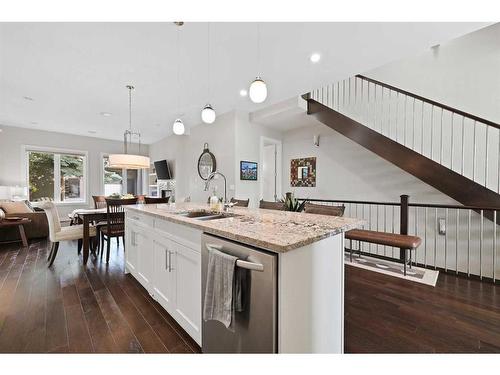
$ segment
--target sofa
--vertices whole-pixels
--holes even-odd
[[[4,212],[6,217],[13,216],[32,219],[30,223],[24,225],[25,232],[28,239],[47,238],[49,232],[48,227],[48,223],[46,215],[44,211],[38,208],[34,208],[26,201],[11,202],[9,201],[0,202],[0,209]],[[0,242],[7,242],[20,240],[18,228],[16,227],[0,228]]]

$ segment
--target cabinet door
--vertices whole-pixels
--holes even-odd
[[[137,230],[136,235],[136,240],[137,272],[138,280],[148,291],[152,291],[153,265],[153,241],[148,231],[142,228]]]
[[[154,298],[171,314],[175,309],[175,279],[173,275],[172,259],[175,255],[172,248],[172,242],[164,237],[156,236],[153,241],[154,269]]]
[[[199,343],[201,343],[201,257],[200,253],[178,243],[174,243],[175,251],[175,255],[173,262],[176,290],[176,315],[178,319],[178,323]]]
[[[137,227],[128,221],[126,223],[126,231],[125,235],[126,243],[125,256],[126,270],[136,277],[137,271],[137,248],[136,244],[137,238]]]

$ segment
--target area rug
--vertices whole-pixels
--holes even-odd
[[[399,263],[367,256],[358,257],[358,254],[353,254],[351,263],[349,253],[345,252],[345,264],[395,277],[401,278],[406,280],[428,285],[435,287],[440,272],[438,271],[412,266],[411,270],[407,265],[407,275],[404,276],[403,264]]]

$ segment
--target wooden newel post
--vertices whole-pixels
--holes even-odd
[[[408,205],[409,201],[409,196],[407,195],[401,195],[400,198],[400,234],[408,235],[408,225],[409,209]],[[405,249],[400,248],[400,258],[401,260],[405,260]]]

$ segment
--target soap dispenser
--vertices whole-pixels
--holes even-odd
[[[209,200],[210,206],[210,210],[213,211],[218,211],[219,207],[219,199],[216,194],[215,189],[213,189],[213,191],[212,195]]]

